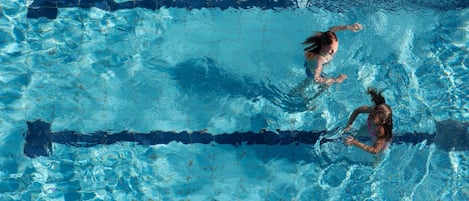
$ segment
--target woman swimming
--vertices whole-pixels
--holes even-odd
[[[373,138],[374,142],[373,146],[366,145],[358,141],[351,136],[348,136],[344,141],[346,145],[354,145],[360,148],[373,154],[379,153],[387,147],[393,136],[392,131],[393,127],[392,116],[392,110],[389,105],[385,104],[385,98],[381,94],[381,92],[377,92],[374,88],[369,88],[367,92],[370,94],[375,105],[374,107],[364,106],[359,107],[354,110],[349,119],[347,126],[343,131],[348,131],[351,127],[358,114],[363,113],[369,113],[367,121],[368,129],[370,136]]]
[[[319,32],[314,35],[307,38],[302,44],[309,46],[304,48],[305,62],[304,66],[308,77],[291,90],[290,94],[294,96],[299,95],[303,98],[304,103],[306,103],[306,109],[311,110],[315,110],[316,104],[314,100],[322,94],[333,83],[340,83],[348,77],[343,74],[335,79],[327,78],[327,75],[323,71],[323,65],[326,64],[332,60],[338,48],[338,40],[335,32],[343,30],[348,30],[356,32],[362,29],[362,24],[356,23],[352,25],[338,26],[331,27],[327,32]]]
[[[324,32],[319,32],[314,35],[307,38],[302,44],[309,45],[308,47],[304,48],[304,52],[306,60],[307,60],[305,64],[307,76],[313,79],[316,83],[323,83],[329,85],[333,83],[340,83],[348,77],[344,74],[342,74],[338,77],[334,79],[326,77],[322,72],[323,66],[332,60],[334,55],[338,49],[338,39],[335,32],[343,30],[348,30],[356,32],[362,29],[362,24],[356,23],[352,25],[341,26],[337,26],[331,27],[328,31]]]

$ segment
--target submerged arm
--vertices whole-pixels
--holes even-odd
[[[350,136],[345,139],[345,143],[348,145],[353,145],[358,147],[370,153],[375,154],[379,153],[386,147],[386,143],[387,143],[385,139],[379,138],[374,142],[373,146],[370,146],[358,141],[351,136]],[[378,136],[383,136],[384,130],[382,127],[378,129]]]
[[[345,140],[349,140],[351,142],[347,143],[347,144],[356,146],[370,153],[375,154],[379,153],[385,148],[386,142],[383,140],[385,139],[380,139],[375,142],[373,146],[370,146],[362,143],[350,136]]]
[[[334,79],[332,78],[321,77],[323,63],[322,59],[318,59],[315,71],[314,72],[314,81],[317,83],[324,83],[329,85],[333,83],[339,83],[343,81],[346,77],[345,75],[341,75],[337,78]]]
[[[363,29],[363,26],[361,24],[357,23],[356,23],[352,25],[349,25],[336,26],[329,28],[329,31],[335,32],[345,30],[349,30],[355,32],[359,31],[359,30]]]

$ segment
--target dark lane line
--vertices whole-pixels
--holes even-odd
[[[99,131],[94,133],[84,134],[72,131],[51,132],[50,128],[52,124],[38,120],[32,122],[27,122],[28,129],[25,136],[24,154],[29,157],[46,156],[50,156],[53,152],[52,147],[52,143],[58,143],[78,147],[87,147],[99,145],[107,145],[122,142],[135,142],[141,145],[146,145],[167,144],[173,142],[179,142],[185,144],[227,144],[235,146],[239,146],[243,144],[250,145],[280,145],[303,144],[315,144],[319,141],[322,144],[341,140],[338,129],[330,131],[311,132],[305,131],[280,131],[274,132],[270,131],[266,131],[258,133],[252,132],[238,132],[227,134],[212,134],[198,131],[189,133],[187,132],[176,132],[155,131],[148,133],[137,133],[125,131],[117,133],[111,133]],[[435,139],[435,135],[423,133],[408,133],[404,134],[398,134],[393,138],[393,143],[398,144],[406,143],[411,144],[416,144],[424,141],[428,144],[434,143]],[[439,147],[454,147],[467,150],[467,145],[447,144]],[[367,140],[370,138],[364,137],[359,137],[360,140]]]

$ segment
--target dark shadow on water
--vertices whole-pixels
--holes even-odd
[[[437,123],[437,133],[434,141],[438,148],[447,151],[462,151],[469,150],[469,122],[460,122],[452,120],[445,120]]]
[[[272,84],[264,82],[264,80],[254,80],[255,78],[244,76],[242,76],[224,71],[214,60],[207,58],[202,58],[200,59],[192,59],[179,63],[173,67],[170,68],[169,73],[178,84],[182,91],[192,96],[196,96],[202,98],[208,98],[228,96],[231,97],[244,97],[249,100],[256,101],[261,97],[265,98],[275,105],[279,106],[283,111],[292,112],[303,111],[306,109],[304,100],[297,96],[291,96],[278,87]]]

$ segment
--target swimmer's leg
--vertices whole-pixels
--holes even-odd
[[[300,95],[304,97],[305,97],[305,89],[312,84],[313,80],[311,78],[307,78],[301,82],[289,92],[291,93],[289,94],[298,96]]]
[[[310,99],[314,99],[321,95],[321,94],[329,88],[329,86],[325,84],[321,84],[318,88],[318,89],[317,93]]]
[[[309,96],[302,96],[305,97],[305,103],[308,109],[311,110],[315,110],[317,106],[316,107],[315,101],[316,103],[315,99],[318,97],[329,88],[329,86],[325,84],[322,84],[317,87],[316,86],[316,91],[313,96],[307,97]]]

